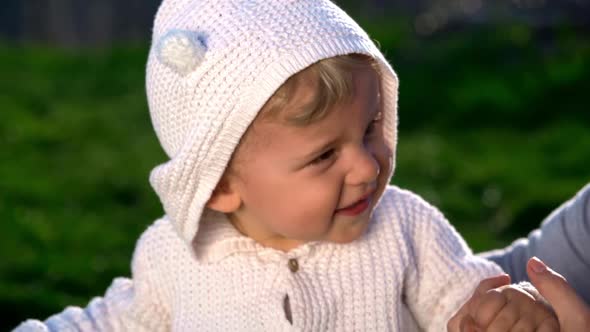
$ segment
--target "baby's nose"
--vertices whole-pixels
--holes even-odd
[[[352,165],[346,179],[347,184],[352,185],[360,185],[369,183],[374,182],[377,178],[380,172],[380,166],[377,160],[371,151],[369,151],[366,149],[359,149],[356,156],[352,160]]]

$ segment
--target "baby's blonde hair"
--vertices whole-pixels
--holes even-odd
[[[349,54],[321,60],[289,78],[271,97],[262,108],[260,118],[276,118],[285,107],[292,101],[292,97],[299,85],[317,81],[316,90],[311,103],[302,108],[296,114],[284,116],[288,123],[299,126],[303,126],[323,118],[331,107],[352,97],[354,93],[353,71],[362,68],[373,68],[379,75],[379,69],[376,60],[369,56],[358,54]]]
[[[355,70],[366,68],[372,68],[380,76],[380,69],[375,59],[366,55],[358,54],[350,54],[323,59],[287,79],[275,92],[264,105],[256,119],[252,125],[243,136],[235,151],[242,150],[254,141],[259,144],[270,138],[260,138],[255,135],[256,121],[284,121],[289,124],[297,126],[304,126],[323,118],[334,105],[348,100],[354,96],[354,86],[353,75]],[[310,103],[299,108],[294,112],[283,112],[293,100],[293,95],[302,84],[315,84],[315,90]],[[228,171],[235,171],[240,160],[247,158],[248,152],[242,152],[240,158],[236,158],[235,152],[230,161]]]

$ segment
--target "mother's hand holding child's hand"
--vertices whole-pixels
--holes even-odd
[[[510,284],[510,277],[506,274],[482,280],[472,296],[449,321],[447,327],[449,332],[478,331],[539,331],[544,332],[559,331],[559,323],[557,317],[544,301],[536,294],[525,286]]]
[[[527,263],[527,273],[531,282],[552,306],[555,314],[545,305],[543,300],[534,298],[535,296],[519,286],[509,285],[511,279],[507,274],[482,280],[472,296],[451,319],[448,324],[448,331],[452,332],[479,331],[558,331],[567,332],[590,331],[590,307],[581,300],[563,277],[548,267],[541,261],[534,256]]]

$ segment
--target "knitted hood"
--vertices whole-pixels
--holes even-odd
[[[146,82],[147,95],[152,122],[159,140],[170,160],[151,170],[150,181],[163,205],[165,212],[180,236],[190,243],[196,235],[205,206],[240,139],[263,105],[289,77],[321,59],[352,53],[366,54],[378,60],[383,73],[382,84],[384,103],[385,138],[395,154],[397,114],[397,77],[381,53],[365,32],[345,13],[328,0],[164,0],[159,9],[155,21],[151,48],[147,65]]]

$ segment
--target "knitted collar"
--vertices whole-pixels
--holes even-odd
[[[199,230],[198,236],[195,236],[192,242],[193,252],[198,260],[203,263],[216,263],[226,258],[236,254],[243,254],[255,256],[261,261],[265,263],[281,261],[296,257],[308,257],[317,250],[326,250],[322,246],[320,242],[310,242],[296,248],[288,252],[284,252],[271,248],[263,246],[251,238],[243,235],[233,226],[225,215],[208,209],[206,209],[203,214]]]

